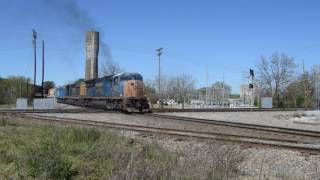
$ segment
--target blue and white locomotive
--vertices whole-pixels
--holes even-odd
[[[75,83],[66,85],[62,87],[56,88],[55,95],[59,102],[63,103],[83,106],[88,107],[97,107],[106,109],[117,110],[121,110],[129,112],[149,112],[149,105],[144,93],[143,82],[143,78],[140,74],[136,73],[121,73],[103,77]]]

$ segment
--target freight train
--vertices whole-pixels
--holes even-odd
[[[145,96],[143,88],[143,78],[140,74],[136,73],[122,73],[118,74],[110,75],[99,78],[78,82],[60,87],[55,90],[55,95],[59,103],[63,103],[87,107],[103,108],[109,110],[119,110],[127,112],[138,112],[142,113],[150,111],[149,104]]]

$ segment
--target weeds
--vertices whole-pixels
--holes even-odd
[[[25,152],[26,156],[26,161],[27,175],[34,178],[38,177],[42,177],[46,179],[70,179],[77,174],[77,171],[72,168],[72,162],[68,158],[64,156],[60,149],[58,145],[53,144],[54,140],[50,142],[43,142],[38,146],[28,147]]]
[[[18,177],[24,179],[32,178],[39,179],[104,179],[140,179],[140,177],[146,177],[143,179],[160,179],[167,170],[171,163],[169,153],[163,150],[157,145],[134,143],[121,136],[116,135],[109,132],[90,128],[59,127],[52,125],[42,125],[18,126],[14,127],[7,124],[0,140],[0,179],[4,179]]]
[[[243,159],[239,149],[230,147],[226,148],[220,148],[210,153],[199,153],[204,156],[198,157],[190,157],[186,156],[183,162],[179,153],[170,153],[154,143],[145,143],[133,141],[105,130],[99,130],[92,128],[63,127],[51,125],[45,125],[13,126],[6,124],[2,129],[0,136],[0,179],[109,179],[171,179],[221,179],[234,177],[239,173],[238,166]]]
[[[7,126],[8,125],[8,121],[7,118],[3,117],[1,117],[0,124],[0,126]]]

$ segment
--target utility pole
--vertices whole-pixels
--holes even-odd
[[[158,88],[159,94],[159,107],[162,107],[161,96],[161,81],[160,66],[160,56],[161,58],[163,48],[160,48],[155,51],[157,51],[158,59],[158,86],[159,90]]]
[[[42,97],[43,99],[45,94],[44,81],[44,66],[45,68],[44,62],[45,64],[44,59],[44,40],[42,40]]]
[[[33,90],[33,99],[35,95],[36,85],[36,45],[37,33],[33,28],[32,30],[33,34],[32,35],[33,39],[32,43],[33,41],[34,55],[34,82],[33,87],[34,85]]]

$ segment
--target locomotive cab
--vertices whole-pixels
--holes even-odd
[[[123,89],[123,95],[124,97],[128,97],[143,98],[144,96],[143,89],[143,85],[142,76],[139,74],[126,74],[121,77],[121,80],[124,81],[123,84],[124,88]]]
[[[149,105],[144,95],[143,86],[143,79],[141,75],[137,73],[120,73],[122,74],[115,75],[114,78],[115,86],[119,86],[118,87],[119,90],[120,88],[121,96],[125,98],[126,100],[125,104],[127,111],[134,111],[138,110],[140,112],[145,112],[149,111]]]

